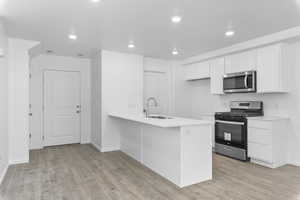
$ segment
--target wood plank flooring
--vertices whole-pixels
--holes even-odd
[[[217,155],[213,156],[213,180],[191,186],[181,189],[161,177],[121,152],[99,153],[95,148],[90,145],[81,145],[67,145],[47,148],[30,152],[30,163],[11,166],[0,188],[0,200],[203,200],[296,200],[300,200],[300,167],[297,167],[288,165],[274,170],[248,163],[241,162]]]

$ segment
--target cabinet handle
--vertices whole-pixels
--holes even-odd
[[[248,88],[248,75],[246,75],[244,79],[245,90],[246,89]]]

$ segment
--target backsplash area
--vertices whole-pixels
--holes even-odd
[[[291,93],[271,94],[245,93],[234,94],[218,95],[212,95],[210,92],[210,82],[207,78],[207,80],[203,80],[191,82],[186,83],[191,87],[189,89],[193,91],[189,93],[189,103],[185,104],[188,110],[190,110],[190,117],[199,117],[202,115],[207,115],[215,113],[215,112],[228,111],[230,101],[234,101],[238,100],[243,101],[263,101],[264,105],[264,109],[265,115],[280,116],[289,116],[290,110],[294,108],[291,107],[292,103]]]

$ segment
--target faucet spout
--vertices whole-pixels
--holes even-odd
[[[147,119],[149,115],[149,111],[150,109],[149,108],[151,100],[153,102],[155,107],[159,106],[158,105],[158,104],[157,100],[153,97],[149,97],[146,102],[146,109],[145,107],[144,112],[146,116]]]

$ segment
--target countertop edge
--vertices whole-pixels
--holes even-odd
[[[178,120],[188,121],[189,122],[184,122],[180,123],[180,122],[165,121],[166,123],[166,125],[162,125],[163,121],[159,121],[155,122],[156,121],[148,122],[144,118],[136,119],[139,118],[138,116],[122,114],[114,113],[108,113],[108,116],[125,120],[127,120],[135,122],[144,124],[149,125],[155,126],[163,128],[170,128],[192,126],[210,125],[214,125],[213,124],[212,122],[207,120],[191,119],[181,118],[177,117],[173,117],[173,119]],[[160,119],[150,119],[153,120],[162,120]],[[133,118],[136,117],[138,118]],[[176,124],[171,124],[174,123]]]

